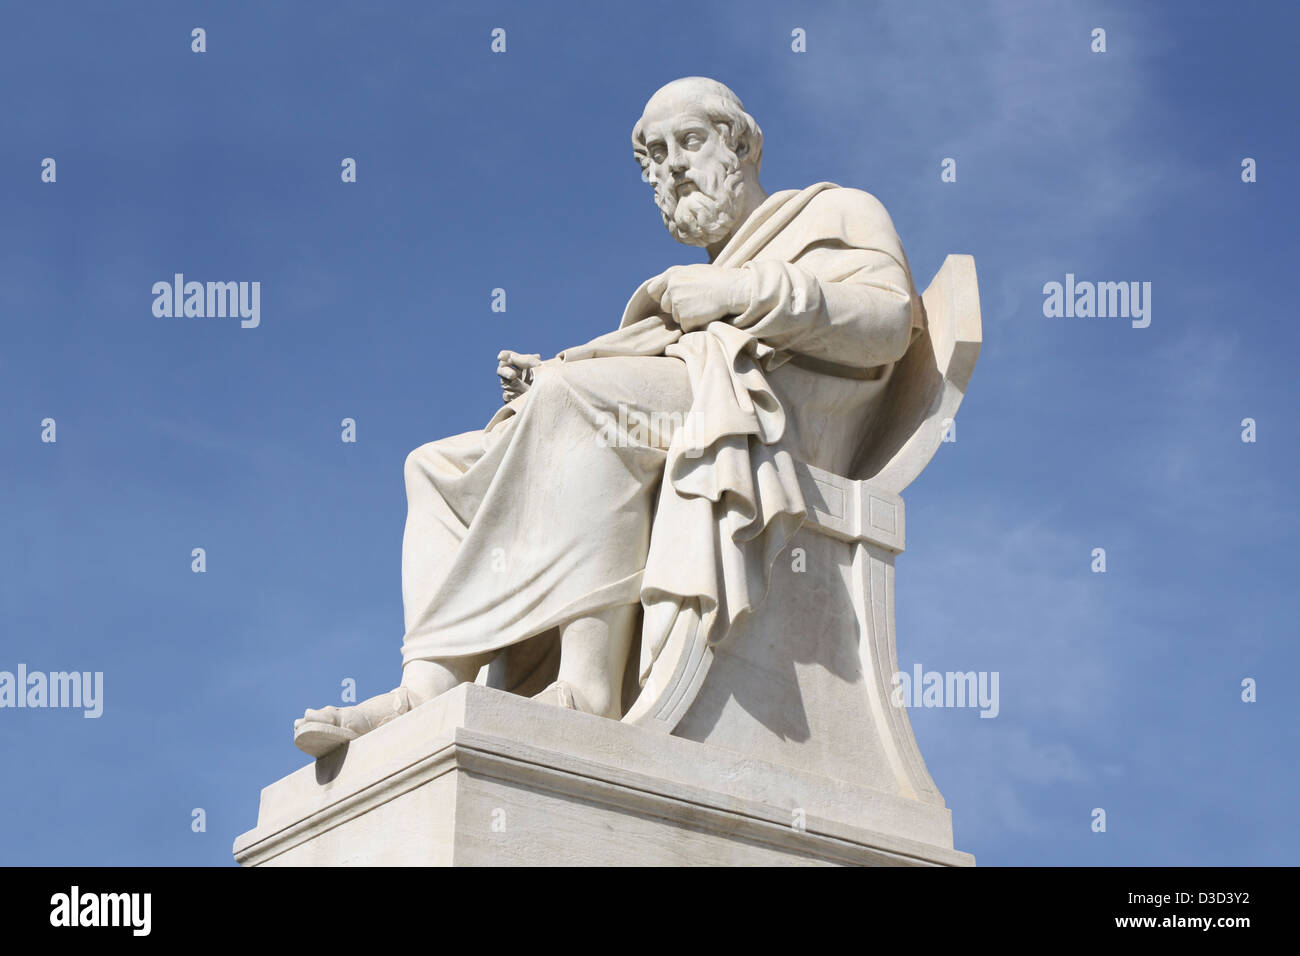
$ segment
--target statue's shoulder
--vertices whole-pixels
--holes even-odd
[[[808,201],[803,211],[810,221],[809,225],[816,224],[817,231],[840,237],[852,245],[860,247],[877,248],[883,244],[891,250],[898,245],[897,235],[892,219],[881,201],[870,193],[860,189],[828,183],[819,183],[807,188],[816,191]]]
[[[818,190],[808,203],[809,210],[815,208],[820,211],[838,211],[850,216],[861,219],[889,219],[889,215],[884,205],[876,196],[862,189],[841,186],[831,183],[819,183],[807,188]]]

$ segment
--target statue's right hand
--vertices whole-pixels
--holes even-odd
[[[533,382],[533,370],[542,363],[540,355],[517,353],[507,350],[499,352],[497,374],[502,384],[503,402],[507,403],[523,394]]]

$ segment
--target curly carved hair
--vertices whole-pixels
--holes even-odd
[[[761,167],[763,134],[756,121],[745,110],[739,98],[725,84],[703,77],[685,77],[665,85],[652,96],[632,132],[634,156],[643,173],[648,173],[649,157],[644,131],[645,115],[658,100],[671,98],[684,100],[685,104],[702,113],[717,129],[729,149],[747,163],[752,163],[756,173]]]

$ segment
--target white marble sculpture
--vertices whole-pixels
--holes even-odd
[[[398,688],[354,706],[309,710],[295,725],[296,745],[316,758],[328,755],[470,681],[624,724],[624,734],[666,734],[752,757],[837,787],[854,786],[903,808],[885,815],[931,814],[896,831],[955,859],[946,809],[920,758],[904,710],[889,706],[890,675],[894,672],[893,559],[903,548],[902,491],[934,455],[973,370],[980,340],[978,296],[970,257],[950,256],[924,297],[918,295],[899,238],[882,204],[866,192],[825,183],[767,194],[759,184],[763,133],[727,86],[694,76],[668,83],[651,97],[633,131],[634,150],[673,238],[706,249],[709,263],[676,266],[646,280],[632,295],[617,330],[548,359],[506,351],[499,358],[505,405],[484,429],[423,445],[406,459],[408,514],[403,545],[404,667]],[[474,696],[447,705],[469,714]]]

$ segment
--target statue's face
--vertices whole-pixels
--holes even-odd
[[[655,201],[673,238],[688,245],[707,246],[727,238],[735,228],[746,173],[742,163],[711,121],[697,112],[685,109],[645,117],[643,128],[649,166],[647,172],[655,190]]]

